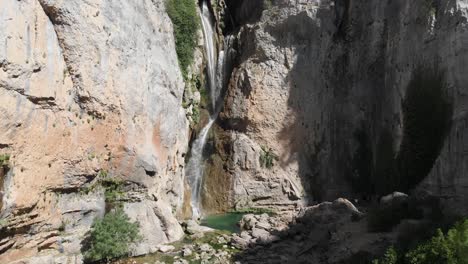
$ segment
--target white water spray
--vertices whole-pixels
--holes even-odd
[[[207,1],[203,1],[201,13],[202,13],[202,25],[204,36],[205,47],[207,58],[207,67],[211,99],[212,107],[213,111],[216,111],[215,105],[216,105],[217,96],[216,89],[217,91],[216,76],[216,59],[214,40],[214,34],[211,15],[210,11],[207,4]]]
[[[200,201],[204,170],[204,160],[203,151],[205,146],[209,131],[216,119],[219,111],[216,103],[221,93],[222,85],[223,87],[222,80],[217,84],[216,63],[216,58],[214,42],[214,34],[211,14],[206,1],[204,1],[202,7],[202,22],[207,60],[207,71],[212,107],[212,112],[209,121],[201,131],[197,139],[193,142],[191,152],[190,159],[185,169],[185,174],[191,189],[191,196],[192,218],[197,219],[201,217],[201,210]],[[222,66],[222,58],[225,56],[220,56],[220,63]]]

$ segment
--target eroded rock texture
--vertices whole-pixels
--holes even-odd
[[[466,113],[468,77],[465,73],[468,41],[468,2],[464,0],[373,1],[331,0],[298,1],[278,0],[265,5],[261,17],[241,19],[247,13],[233,14],[240,58],[231,78],[220,123],[229,137],[226,174],[234,182],[231,203],[246,207],[252,206],[286,208],[314,200],[329,200],[341,196],[361,198],[366,195],[382,194],[396,190],[407,191],[415,187],[444,198],[448,205],[466,212],[468,179],[466,175],[467,125],[468,117]],[[266,150],[277,156],[272,168],[263,167],[260,161]],[[409,91],[426,91],[436,86],[434,96],[423,93],[411,99],[405,98]],[[433,120],[440,123],[424,123],[421,119]],[[417,136],[432,133],[422,140]],[[416,125],[411,120],[415,115],[418,121]],[[247,10],[237,6],[238,13]],[[409,157],[419,157],[409,162]],[[433,144],[431,148],[424,147]]]
[[[88,231],[95,217],[105,213],[105,200],[102,188],[95,188],[98,177],[110,177],[120,181],[125,189],[124,206],[131,218],[140,221],[144,240],[135,250],[136,255],[156,250],[157,244],[179,239],[183,232],[174,216],[179,209],[183,194],[183,167],[188,137],[188,124],[181,104],[184,86],[177,62],[171,23],[164,10],[164,0],[127,1],[123,0],[111,1],[1,0],[0,9],[0,152],[11,155],[8,172],[3,178],[1,217],[6,221],[0,233],[0,263],[7,263],[32,256],[79,253],[83,234]]]

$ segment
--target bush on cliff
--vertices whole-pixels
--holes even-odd
[[[84,242],[83,249],[85,258],[88,263],[103,260],[108,260],[124,256],[128,254],[130,245],[139,241],[140,240],[139,227],[139,223],[131,223],[129,218],[120,206],[116,209],[106,214],[103,219],[97,219],[93,224],[89,237]]]
[[[187,68],[192,63],[194,51],[197,43],[197,32],[199,28],[199,19],[196,5],[194,0],[167,0],[166,5],[166,9],[174,27],[174,34],[176,46],[176,50],[178,57],[180,67],[184,77],[187,78]]]
[[[279,159],[275,153],[274,154],[271,148],[269,149],[265,147],[262,147],[262,151],[260,154],[259,160],[261,167],[263,167],[269,169],[273,167],[274,165],[274,161]]]

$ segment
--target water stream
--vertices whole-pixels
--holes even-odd
[[[211,100],[211,104],[210,117],[208,122],[200,132],[197,139],[193,142],[189,161],[185,169],[185,174],[191,190],[191,196],[192,218],[198,220],[201,216],[201,206],[200,202],[204,171],[204,158],[203,153],[209,132],[217,117],[220,109],[219,103],[224,83],[224,72],[226,71],[224,55],[224,51],[220,52],[218,62],[216,64],[216,50],[214,38],[213,21],[211,13],[206,1],[204,1],[201,10],[201,17],[207,61],[207,74]]]

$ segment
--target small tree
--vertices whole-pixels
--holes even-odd
[[[87,262],[94,262],[100,260],[108,260],[123,256],[128,254],[130,244],[138,242],[141,238],[139,231],[139,223],[131,223],[129,218],[121,207],[119,207],[113,211],[106,214],[103,219],[98,219],[93,223],[91,232],[84,246],[84,255]]]
[[[389,250],[388,248],[382,259],[373,261],[372,264],[397,264],[398,258],[398,254],[394,247],[390,247]]]

